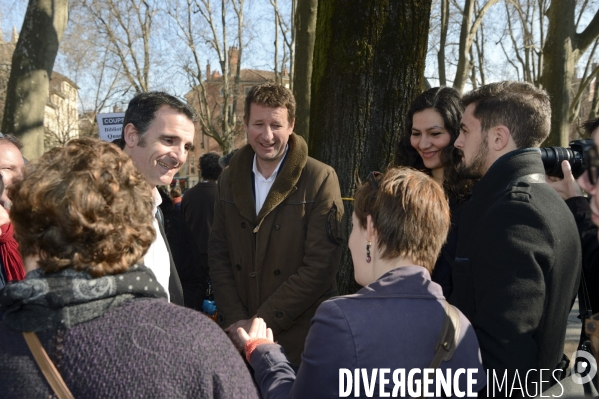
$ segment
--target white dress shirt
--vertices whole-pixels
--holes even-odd
[[[255,195],[256,211],[256,215],[258,215],[273,184],[275,180],[281,165],[287,154],[289,147],[288,143],[286,147],[285,153],[281,159],[272,175],[267,179],[258,171],[257,164],[256,155],[254,155],[253,164]]]
[[[158,283],[162,285],[170,301],[169,289],[170,271],[170,258],[165,241],[160,231],[159,223],[155,215],[158,210],[158,206],[162,203],[162,199],[156,187],[152,191],[154,206],[152,210],[153,219],[153,223],[156,233],[156,239],[150,246],[144,258],[144,263],[155,275]]]

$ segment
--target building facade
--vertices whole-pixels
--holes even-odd
[[[78,87],[75,83],[65,76],[56,72],[52,72],[49,88],[49,95],[46,103],[44,119],[45,137],[45,146],[46,150],[58,146],[62,146],[70,139],[79,137],[78,93]]]

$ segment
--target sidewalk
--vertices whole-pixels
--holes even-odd
[[[576,350],[579,342],[582,323],[578,318],[579,313],[578,302],[577,298],[568,317],[568,321],[567,326],[565,342],[564,352],[571,360],[570,366],[572,366],[573,354]]]

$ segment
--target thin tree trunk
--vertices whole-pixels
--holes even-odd
[[[320,0],[319,5],[312,82],[312,93],[309,150],[312,156],[332,166],[337,171],[343,197],[351,198],[361,178],[365,179],[371,170],[383,170],[394,160],[394,152],[411,102],[420,92],[423,84],[431,5],[431,0]],[[338,276],[338,285],[341,295],[353,292],[359,287],[354,279],[350,253],[345,244]],[[345,232],[349,234],[349,229],[353,209],[351,200],[345,203]]]
[[[311,84],[315,34],[317,18],[317,14],[318,0],[303,0],[298,2],[294,17],[295,45],[295,53],[293,79],[293,91],[296,101],[296,118],[294,131],[308,140],[310,121],[310,106]]]
[[[275,49],[274,56],[274,74],[276,83],[280,83],[279,68],[278,70],[279,58],[278,52],[279,46],[279,22],[278,15],[277,0],[271,0],[271,4],[273,5],[274,9],[274,16],[275,38],[274,45]]]
[[[440,86],[447,86],[445,63],[445,49],[447,41],[447,37],[449,21],[449,0],[441,0],[441,16],[440,37],[439,50],[437,56]]]
[[[49,82],[58,50],[68,19],[68,0],[30,0],[28,5],[20,35],[13,56],[10,77],[8,83],[4,115],[2,123],[2,132],[13,134],[21,140],[24,145],[23,154],[28,159],[38,158],[44,151],[44,128],[43,124],[45,107],[49,92]]]
[[[542,86],[549,94],[551,98],[552,113],[551,124],[551,134],[544,144],[548,146],[560,146],[567,147],[569,140],[569,130],[568,115],[570,100],[570,91],[575,65],[572,55],[573,47],[572,38],[574,33],[574,26],[575,16],[574,7],[569,4],[569,0],[564,1],[554,0],[548,10],[549,26],[547,38],[543,52],[544,56],[544,72],[540,82]]]
[[[475,0],[466,0],[462,17],[462,23],[460,33],[458,56],[458,61],[454,83],[453,87],[460,92],[462,92],[471,68],[471,61],[469,57],[470,49],[468,45],[468,39],[473,16]]]

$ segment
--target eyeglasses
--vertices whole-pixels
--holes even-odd
[[[588,175],[589,182],[592,184],[596,184],[599,173],[599,155],[595,146],[594,145],[587,150],[587,155],[585,158]]]
[[[371,186],[375,191],[378,191],[379,187],[378,178],[382,175],[381,172],[375,171],[371,171],[368,176],[367,179]]]

